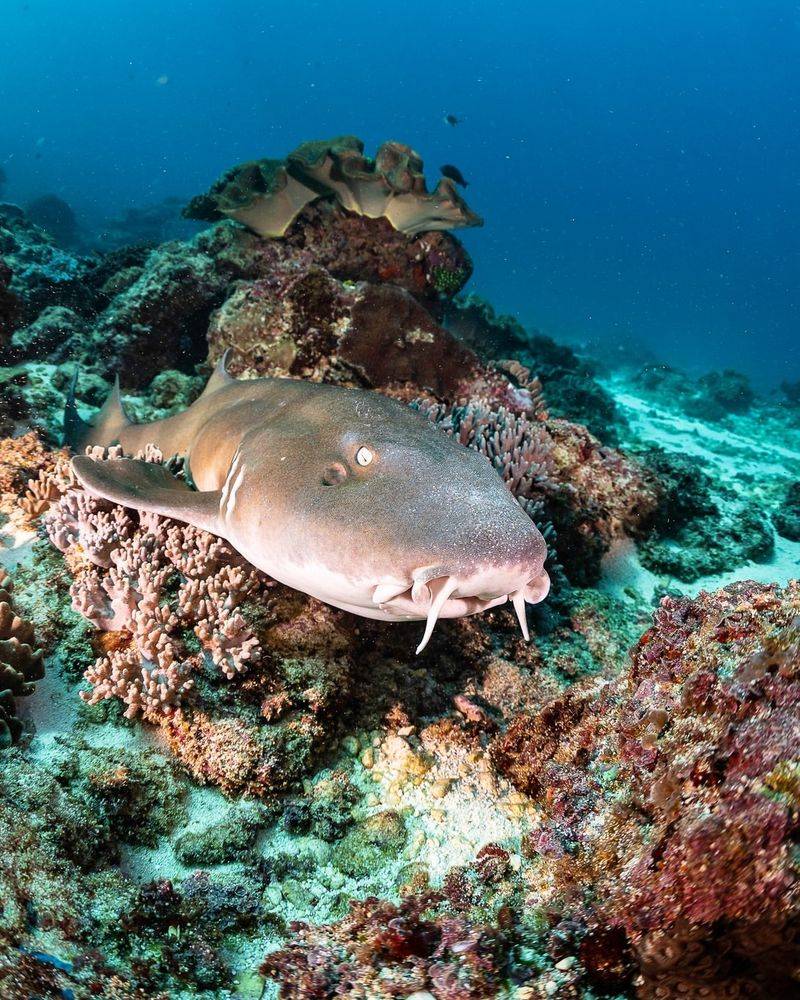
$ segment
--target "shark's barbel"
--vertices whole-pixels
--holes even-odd
[[[64,422],[75,446],[120,444],[125,452],[136,452],[152,442],[166,455],[183,455],[194,490],[161,465],[129,458],[96,460],[81,454],[72,460],[77,478],[89,492],[138,510],[151,511],[202,528],[226,539],[249,561],[276,580],[357,615],[390,621],[426,620],[419,652],[426,646],[438,619],[471,615],[511,600],[526,639],[525,603],[541,602],[549,591],[545,541],[485,457],[458,444],[409,407],[374,392],[287,379],[236,380],[226,373],[223,357],[200,397],[183,413],[147,424],[132,424],[125,415],[117,384],[92,426],[82,423],[71,403]]]

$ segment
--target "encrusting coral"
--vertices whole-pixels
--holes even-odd
[[[5,749],[20,738],[22,726],[16,714],[16,699],[33,693],[36,681],[44,677],[43,651],[34,647],[34,633],[32,624],[15,613],[12,599],[13,583],[6,571],[0,567],[0,750]]]
[[[195,198],[186,209],[186,217],[209,221],[228,216],[240,221],[262,236],[270,238],[282,237],[305,206],[321,196],[333,196],[345,210],[371,218],[385,217],[395,229],[409,236],[423,232],[482,224],[482,220],[470,210],[449,178],[442,176],[433,192],[428,192],[422,170],[422,159],[409,147],[397,142],[388,142],[379,147],[374,160],[365,157],[363,143],[354,136],[344,136],[329,140],[306,142],[289,154],[285,161],[266,159],[241,164],[224,174],[212,187],[208,194]]]
[[[573,913],[575,942],[588,964],[601,959],[595,936],[604,927],[621,929],[649,984],[641,996],[679,996],[679,982],[708,983],[709,990],[737,981],[754,984],[789,983],[792,951],[800,926],[800,872],[794,848],[800,805],[797,795],[797,749],[800,744],[800,591],[795,583],[784,588],[742,582],[693,600],[665,598],[648,630],[633,651],[629,671],[597,692],[577,687],[533,716],[520,716],[493,745],[495,765],[543,809],[542,825],[528,840],[529,856],[547,871],[565,904],[564,920]]]

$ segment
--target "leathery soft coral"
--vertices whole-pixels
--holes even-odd
[[[116,696],[125,703],[128,718],[141,713],[151,721],[180,712],[182,696],[191,686],[203,652],[191,649],[186,634],[191,632],[223,675],[232,678],[260,656],[259,645],[237,607],[264,580],[222,541],[204,532],[150,514],[139,515],[91,496],[75,485],[67,489],[45,516],[45,528],[53,544],[63,552],[77,574],[71,588],[73,607],[99,629],[118,636],[107,651],[85,674],[93,690],[84,696],[91,704]],[[156,449],[149,448],[138,457],[157,462],[164,460]],[[168,587],[175,596],[174,602],[166,601]]]
[[[520,715],[494,744],[493,758],[498,769],[543,810],[542,824],[526,840],[526,853],[545,871],[561,901],[562,924],[590,972],[621,964],[624,950],[630,949],[643,975],[641,997],[697,995],[788,995],[800,927],[800,869],[796,848],[800,822],[800,588],[742,582],[692,600],[664,598],[652,625],[633,650],[629,671],[599,690],[577,687],[533,715]]]

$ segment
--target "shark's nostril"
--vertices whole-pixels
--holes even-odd
[[[550,577],[543,568],[539,576],[529,581],[523,590],[524,600],[528,603],[535,604],[544,600],[550,589]]]

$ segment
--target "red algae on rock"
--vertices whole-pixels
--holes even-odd
[[[587,926],[619,927],[623,931],[648,983],[642,996],[658,995],[658,982],[678,975],[686,982],[725,983],[739,968],[742,982],[790,982],[793,950],[800,924],[800,874],[795,846],[800,815],[795,775],[800,744],[800,589],[795,583],[783,588],[744,582],[692,600],[664,598],[650,628],[633,649],[629,671],[596,691],[578,687],[532,716],[519,716],[493,744],[493,758],[498,769],[544,810],[541,828],[528,838],[528,852],[548,865],[566,898],[582,898],[581,918]]]

